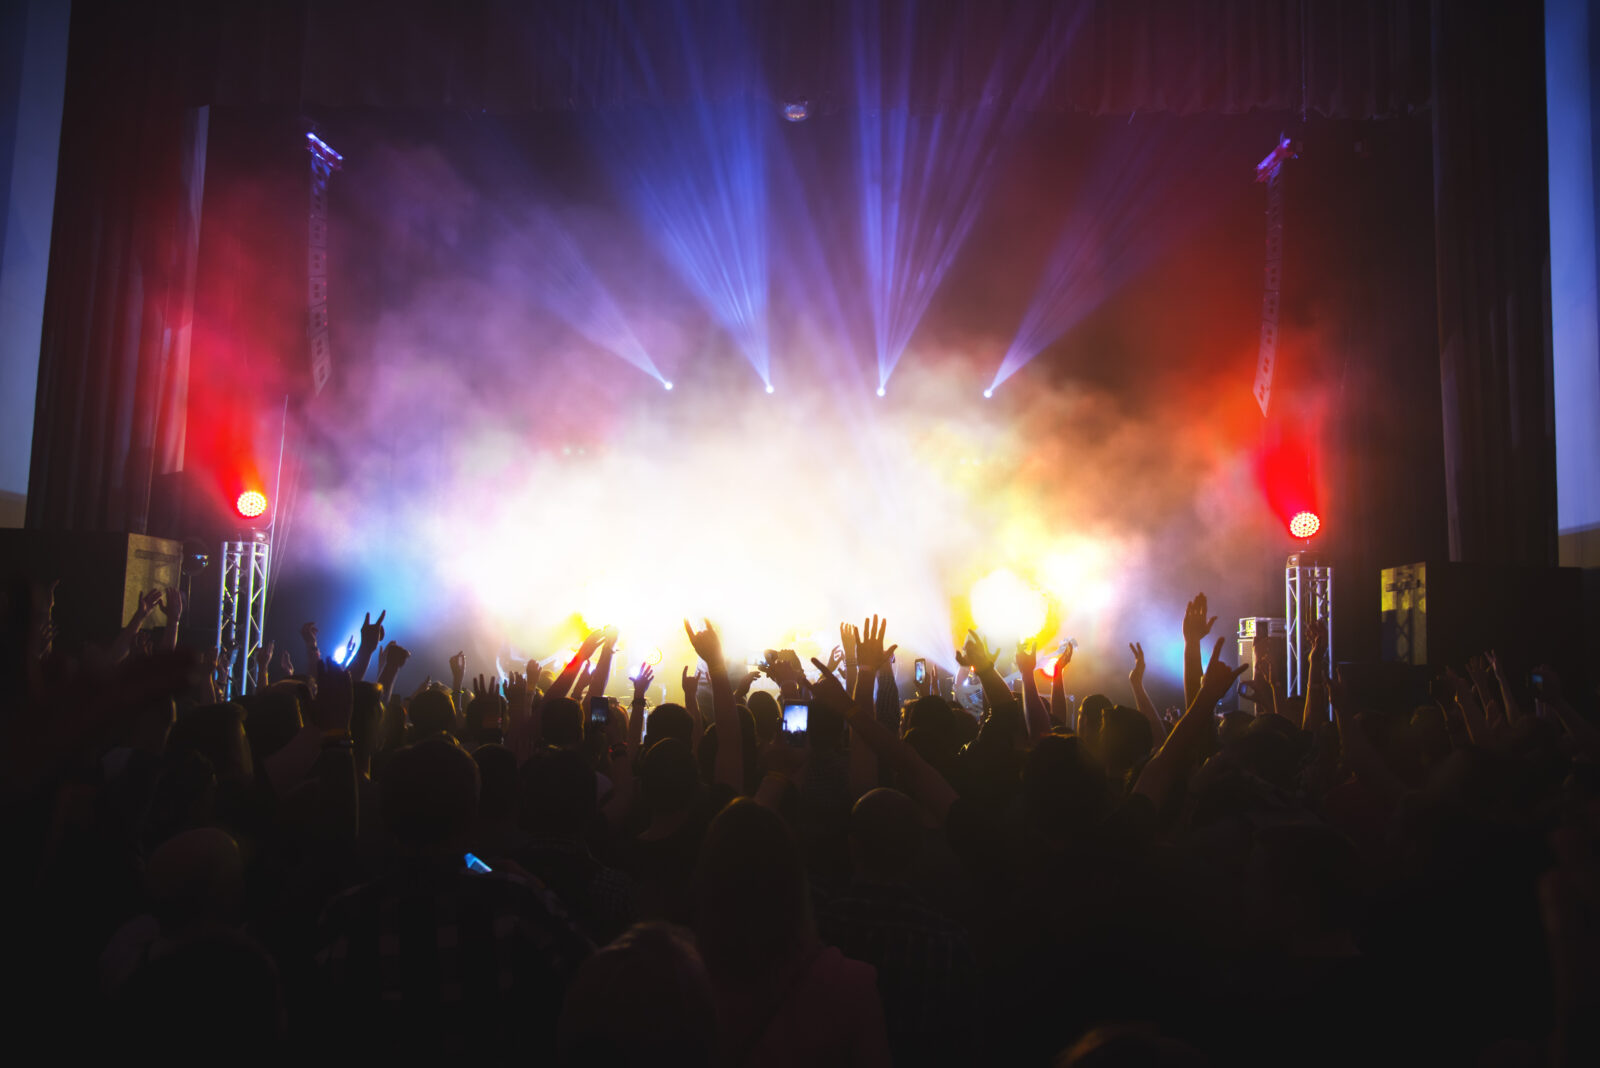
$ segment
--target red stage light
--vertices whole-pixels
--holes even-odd
[[[1308,539],[1320,531],[1321,521],[1318,515],[1309,511],[1300,511],[1293,516],[1289,523],[1289,531],[1294,538]]]
[[[253,519],[262,515],[267,509],[268,501],[264,494],[255,490],[248,490],[239,494],[235,503],[236,509],[239,515],[248,519]]]

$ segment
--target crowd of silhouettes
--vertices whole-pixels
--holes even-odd
[[[307,623],[302,657],[261,649],[248,693],[226,700],[230,658],[183,647],[177,591],[151,591],[110,645],[60,649],[50,584],[14,587],[3,604],[10,691],[3,710],[13,1040],[73,1061],[146,1055],[166,1063],[705,1065],[1600,1064],[1600,733],[1590,695],[1566,695],[1550,669],[1524,675],[1490,654],[1443,675],[1432,702],[1345,685],[1313,632],[1301,693],[1286,693],[1281,668],[1245,679],[1250,711],[1226,711],[1245,667],[1228,667],[1203,594],[1185,611],[1182,707],[1164,716],[1144,688],[1144,647],[1132,644],[1128,692],[1068,699],[1072,646],[1045,664],[1026,642],[1002,658],[973,633],[955,658],[983,693],[979,712],[956,700],[937,669],[907,685],[882,619],[846,626],[828,663],[774,650],[758,674],[727,664],[713,625],[684,626],[698,661],[681,672],[681,700],[648,705],[653,669],[637,667],[630,700],[611,698],[616,632],[595,631],[564,664],[470,680],[464,653],[449,659],[449,682],[396,687],[410,656],[370,615],[344,658],[327,657]],[[809,706],[805,732],[785,731],[784,706]],[[1021,674],[1014,691],[995,665]]]

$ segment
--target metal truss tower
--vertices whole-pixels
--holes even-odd
[[[1329,664],[1333,664],[1333,567],[1307,549],[1288,556],[1285,573],[1285,627],[1287,643],[1287,662],[1286,685],[1288,695],[1304,695],[1307,689],[1307,658],[1310,649],[1312,624],[1321,623],[1327,634],[1324,654]]]
[[[233,642],[240,654],[237,662],[230,666],[225,692],[219,695],[224,701],[252,690],[250,667],[263,641],[270,559],[270,538],[267,530],[253,531],[246,540],[223,541],[218,617],[218,654],[231,637],[238,636],[242,627],[242,640]]]

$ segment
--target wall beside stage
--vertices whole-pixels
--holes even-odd
[[[31,452],[42,317],[48,268],[66,68],[70,4],[62,0],[32,0],[0,6],[0,529],[23,525]]]

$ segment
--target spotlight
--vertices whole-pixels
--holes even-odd
[[[665,390],[670,391],[673,389],[673,383],[670,381],[664,381],[663,384]]]
[[[246,490],[237,496],[235,504],[236,510],[241,517],[248,519],[254,519],[260,517],[267,509],[268,501],[264,494],[255,490]]]
[[[785,120],[792,123],[804,121],[809,115],[808,101],[803,100],[785,103],[782,113]]]
[[[1032,637],[1044,628],[1047,616],[1047,603],[1043,594],[1007,568],[1000,568],[979,580],[971,589],[970,600],[973,620],[980,629],[996,635],[1004,635],[1004,640]]]
[[[329,145],[321,139],[312,131],[308,131],[305,135],[308,150],[332,171],[341,170],[343,157]]]
[[[983,396],[987,399],[992,398],[993,394],[992,389],[985,389],[983,392]]]
[[[879,386],[876,392],[878,397],[882,397],[886,396],[886,390],[884,386]]]
[[[765,387],[765,393],[771,394],[775,392],[773,384],[768,383]]]
[[[1314,512],[1303,510],[1293,516],[1289,524],[1289,531],[1293,537],[1300,539],[1308,539],[1320,531],[1321,522],[1320,517]]]

